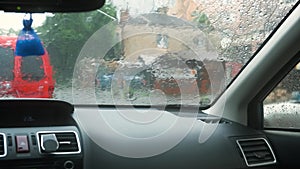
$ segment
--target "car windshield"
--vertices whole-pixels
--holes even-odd
[[[203,107],[209,106],[226,88],[262,44],[295,4],[297,0],[153,0],[109,0],[104,7],[95,11],[76,13],[54,13],[32,14],[33,21],[32,25],[33,31],[23,30],[23,19],[28,19],[28,14],[0,12],[1,23],[0,28],[0,55],[1,62],[0,81],[1,97],[50,98],[60,99],[76,104],[123,105],[199,105]],[[30,41],[29,34],[34,38],[39,39],[44,49],[41,55],[21,56],[16,50],[19,41]]]

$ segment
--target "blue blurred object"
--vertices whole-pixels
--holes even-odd
[[[31,26],[33,21],[33,20],[30,13],[30,19],[23,19],[23,23],[24,27],[20,32],[17,39],[16,46],[15,55],[18,56],[23,56],[23,57],[35,55],[33,56],[39,56],[44,55],[45,52],[42,44],[40,39]]]
[[[298,102],[299,104],[300,100],[300,91],[294,91],[292,92],[292,96],[291,100],[294,102]]]

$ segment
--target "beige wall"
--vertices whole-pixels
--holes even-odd
[[[176,52],[189,49],[189,48],[193,50],[197,53],[201,54],[206,51],[214,50],[204,33],[199,30],[192,27],[187,26],[181,27],[171,27],[173,26],[168,27],[156,26],[150,27],[147,25],[125,25],[122,33],[124,49],[124,53],[125,57],[132,55],[135,53],[140,53],[144,50],[155,49],[159,50],[164,53],[169,52]],[[157,35],[160,34],[168,35],[168,49],[162,49],[157,46]],[[200,42],[195,44],[195,40]]]

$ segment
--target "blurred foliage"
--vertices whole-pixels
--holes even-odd
[[[81,13],[56,13],[52,16],[48,16],[45,21],[43,25],[37,28],[37,32],[44,43],[48,51],[51,58],[51,62],[54,68],[55,73],[55,77],[58,81],[63,80],[67,80],[66,77],[72,78],[73,70],[76,60],[85,42],[89,39],[92,34],[105,25],[114,20],[104,14],[106,14],[115,18],[116,16],[116,11],[115,7],[110,4],[106,4],[101,10],[89,12]],[[116,55],[117,51],[112,48],[107,55],[108,59],[113,59]],[[107,36],[106,43],[110,43],[110,41],[113,41],[114,36]],[[114,35],[115,28],[109,29]],[[116,49],[120,47],[117,46]]]
[[[192,15],[194,18],[194,20],[193,20],[200,29],[205,32],[208,33],[214,30],[214,27],[212,26],[210,21],[208,17],[205,13],[196,11],[195,10],[192,14]]]

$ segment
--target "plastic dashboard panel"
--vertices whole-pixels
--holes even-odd
[[[199,143],[198,139],[200,134],[205,134],[206,131],[204,125],[211,125],[200,120],[197,120],[189,134],[177,145],[173,148],[166,152],[152,157],[142,158],[133,158],[123,157],[110,152],[101,147],[90,138],[85,131],[82,131],[83,134],[85,154],[84,153],[85,167],[87,169],[96,169],[100,168],[113,169],[119,168],[128,169],[151,169],[155,168],[160,169],[164,168],[181,169],[186,168],[193,169],[197,169],[201,168],[206,169],[221,169],[226,168],[230,169],[253,168],[267,169],[268,168],[276,168],[278,164],[254,167],[248,167],[244,160],[241,152],[236,142],[239,139],[243,139],[262,138],[267,139],[264,134],[256,130],[251,129],[236,123],[228,121],[219,124],[212,136],[204,143]],[[79,107],[75,107],[75,115],[89,113],[94,108]],[[120,111],[120,108],[99,108],[99,114],[103,113],[107,115],[115,111]],[[127,127],[126,125],[118,122],[120,126]],[[130,130],[133,133],[138,131]],[[139,132],[148,132],[144,130]],[[104,135],[101,137],[108,137]],[[169,140],[173,139],[171,136]],[[167,110],[165,113],[169,113]]]
[[[93,117],[90,113],[96,111],[98,115],[104,114],[120,127],[126,129],[131,127],[115,118],[118,111],[123,111],[129,113],[134,109],[147,110],[147,108],[140,107],[130,108],[103,107],[73,106],[65,102],[46,100],[5,100],[0,102],[0,106],[3,114],[0,120],[0,133],[5,136],[5,145],[7,144],[5,156],[0,157],[0,168],[3,169],[54,169],[71,168],[65,163],[72,161],[75,167],[70,166],[73,169],[97,169],[101,168],[112,169],[120,168],[127,169],[154,169],[152,168],[162,169],[166,168],[179,169],[187,168],[192,169],[219,169],[226,168],[231,169],[258,168],[262,169],[273,168],[277,168],[277,164],[255,167],[248,167],[245,162],[242,154],[236,142],[237,140],[244,139],[263,138],[268,140],[265,135],[261,132],[227,120],[223,118],[220,122],[213,117],[207,116],[204,114],[198,117],[190,131],[181,142],[171,149],[161,154],[145,158],[130,158],[116,155],[108,151],[94,142],[91,138],[89,134],[94,133],[101,137],[107,137],[107,135],[101,135],[101,132],[96,132],[105,129],[97,128],[93,128],[89,130],[83,125],[81,115]],[[39,133],[43,133],[64,132],[64,131],[75,132],[78,137],[80,149],[75,153],[67,154],[53,153],[43,154],[40,149],[39,140]],[[28,140],[30,147],[30,152],[24,153],[16,153],[16,147],[15,136],[24,136],[28,136]],[[217,123],[218,125],[216,129],[205,143],[199,143],[199,134],[207,134],[209,126]],[[165,115],[172,117],[178,117],[179,110],[175,108],[171,109],[167,108],[159,111]],[[127,134],[136,134],[154,132],[150,130],[142,130],[131,128]],[[168,123],[169,118],[166,118],[158,129]],[[118,143],[113,138],[109,140],[113,143]],[[32,137],[33,135],[38,143],[34,143]],[[154,113],[157,109],[154,109],[149,112]],[[188,116],[190,111],[183,113]],[[175,138],[171,136],[167,141]],[[11,136],[12,142],[11,141],[8,136]],[[8,145],[10,141],[12,145]],[[176,137],[176,134],[172,136]]]

